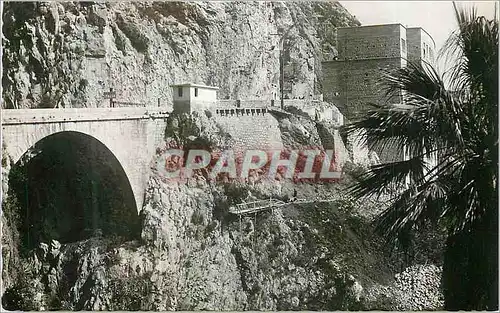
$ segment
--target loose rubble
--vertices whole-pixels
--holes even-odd
[[[444,304],[443,294],[441,288],[441,278],[442,268],[435,265],[427,264],[429,265],[417,265],[406,268],[403,272],[396,274],[394,284],[387,286],[375,285],[368,289],[365,295],[365,300],[369,309],[381,309],[407,311],[428,310],[438,310],[443,308]]]

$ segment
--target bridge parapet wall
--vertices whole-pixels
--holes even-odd
[[[168,117],[169,112],[163,110],[134,107],[136,108],[76,108],[54,109],[4,109],[1,111],[2,117],[2,124],[6,125],[17,124],[49,123],[68,122],[98,121],[115,120],[130,120],[137,119],[164,118]]]

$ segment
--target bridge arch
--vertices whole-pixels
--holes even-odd
[[[115,235],[129,239],[139,236],[140,226],[136,197],[127,171],[113,149],[99,138],[89,132],[56,128],[52,125],[45,125],[51,127],[38,127],[14,145],[7,144],[7,149],[15,164],[10,173],[9,184],[21,207],[20,224],[23,246],[29,249],[38,242],[56,239],[62,242],[72,242],[95,236],[110,236]]]
[[[38,141],[52,134],[63,131],[71,131],[82,132],[95,138],[111,150],[122,166],[130,181],[136,202],[138,212],[142,209],[144,194],[149,176],[150,163],[155,152],[156,145],[162,142],[166,124],[165,119],[169,113],[152,111],[144,109],[136,109],[120,108],[116,109],[70,109],[2,110],[2,141],[9,154],[16,163],[24,153]]]

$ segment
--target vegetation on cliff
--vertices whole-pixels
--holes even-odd
[[[209,182],[204,175],[198,175],[186,182],[168,181],[157,168],[162,164],[164,150],[159,146],[145,196],[145,204],[140,214],[141,232],[140,239],[126,242],[100,236],[62,244],[57,241],[43,242],[20,259],[19,276],[11,277],[2,300],[5,308],[13,309],[120,310],[130,309],[145,310],[249,310],[266,309],[270,310],[311,309],[325,310],[374,308],[389,309],[403,305],[399,299],[402,288],[411,288],[407,283],[393,286],[387,293],[381,286],[391,284],[394,274],[400,270],[398,259],[389,259],[382,248],[381,238],[372,232],[370,211],[384,204],[373,200],[360,204],[344,196],[344,189],[352,177],[341,183],[303,183],[299,185],[284,181],[276,182],[258,180],[253,183]],[[228,146],[232,138],[202,113],[191,115],[173,115],[169,118],[165,146],[169,143],[187,145],[200,144],[211,149]],[[253,215],[238,217],[228,211],[230,206],[245,200],[250,196],[265,199],[272,197],[289,197],[296,188],[300,198],[333,198],[333,202],[320,204],[290,204],[285,207]],[[332,135],[322,127],[320,136],[315,122],[305,116],[294,116],[318,145]],[[435,308],[441,305],[424,299],[436,295],[434,291],[417,298],[431,304],[422,308]],[[301,145],[289,134],[281,133],[292,146]],[[401,307],[407,309],[420,308],[415,302]],[[420,281],[424,287],[429,280],[435,282],[435,276]]]
[[[498,310],[498,37],[498,21],[478,16],[475,11],[455,8],[459,28],[448,41],[446,52],[458,58],[450,72],[451,90],[446,89],[442,77],[429,65],[412,64],[393,75],[388,76],[387,85],[388,93],[404,94],[405,105],[381,106],[368,113],[365,118],[346,126],[347,133],[364,130],[364,137],[369,146],[379,145],[388,149],[394,147],[405,150],[406,160],[374,166],[362,175],[360,181],[350,190],[355,197],[374,196],[396,185],[401,189],[378,219],[378,228],[386,237],[389,242],[407,249],[413,233],[426,231],[429,223],[448,232],[444,260],[443,278],[446,310]]]
[[[14,310],[242,310],[435,309],[441,307],[437,267],[416,267],[422,277],[413,279],[413,268],[408,269],[394,280],[394,275],[408,265],[397,257],[389,258],[371,224],[374,213],[384,208],[385,198],[356,201],[345,195],[345,188],[364,166],[346,161],[345,180],[339,183],[293,183],[288,181],[210,182],[202,172],[187,181],[168,181],[160,170],[165,164],[165,150],[170,147],[197,148],[211,150],[231,148],[235,140],[207,112],[197,112],[191,115],[171,115],[165,133],[165,142],[152,157],[150,177],[139,217],[114,202],[115,197],[131,197],[110,165],[110,156],[96,158],[99,164],[72,161],[68,156],[79,151],[69,144],[62,156],[56,148],[46,150],[27,167],[38,170],[41,159],[50,164],[51,171],[43,173],[36,183],[47,190],[49,206],[59,199],[57,210],[40,210],[38,201],[31,207],[23,204],[15,194],[26,185],[27,178],[13,171],[8,196],[3,198],[2,233],[4,278],[2,306]],[[219,2],[145,3],[82,3],[9,3],[5,5],[4,106],[10,108],[100,106],[107,89],[114,84],[121,100],[144,102],[171,97],[169,85],[183,79],[222,86],[222,97],[261,97],[278,78],[278,57],[271,46],[270,33],[282,31],[291,25],[288,54],[295,82],[307,82],[307,87],[296,91],[296,95],[308,95],[320,87],[320,54],[335,56],[332,27],[360,24],[336,2],[286,2],[252,3]],[[288,149],[308,145],[329,148],[342,144],[335,125],[312,120],[303,112],[291,110],[275,120],[281,141]],[[240,217],[229,212],[230,206],[250,198],[290,198],[296,188],[299,197],[332,199],[329,203],[288,204],[282,208]],[[92,179],[88,179],[93,173],[102,175],[101,194],[102,214],[77,206],[85,201],[94,202]],[[29,222],[20,228],[19,221],[35,211],[59,237],[43,236]],[[57,175],[60,164],[66,164],[85,188],[70,180],[72,192],[63,192],[68,184]],[[83,226],[87,223],[97,222],[101,232],[73,231],[67,225]],[[411,261],[422,263],[433,262],[434,246]],[[422,292],[411,299],[404,298],[405,291],[418,287]],[[9,178],[10,164],[3,155],[2,172]],[[28,233],[33,242],[27,247],[22,240]],[[123,237],[103,236],[116,231]],[[82,157],[96,156],[86,150]]]

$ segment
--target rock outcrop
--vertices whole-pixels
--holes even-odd
[[[301,183],[262,179],[257,174],[251,182],[210,182],[202,170],[185,182],[166,179],[161,170],[165,163],[165,149],[171,146],[226,149],[240,142],[242,135],[203,112],[190,115],[173,115],[168,119],[164,143],[152,157],[150,177],[139,219],[141,226],[140,238],[133,240],[93,233],[92,238],[63,244],[56,240],[39,243],[35,249],[19,252],[21,234],[16,226],[21,210],[13,197],[4,197],[2,219],[3,269],[2,304],[5,309],[31,310],[350,310],[372,308],[435,308],[440,305],[436,269],[416,268],[425,278],[419,285],[425,305],[401,306],[402,294],[414,283],[404,283],[409,275],[404,273],[394,281],[395,263],[383,253],[381,238],[374,234],[371,225],[373,211],[383,209],[385,204],[374,199],[359,204],[345,196],[345,187],[353,177],[345,170],[346,180],[339,183]],[[265,98],[271,96],[270,86],[278,81],[278,37],[271,34],[289,31],[286,42],[286,75],[295,83],[289,97],[307,96],[320,90],[321,60],[336,54],[332,39],[334,26],[354,25],[359,23],[336,2],[204,2],[82,3],[9,3],[4,5],[4,107],[91,107],[108,105],[104,93],[113,87],[117,100],[155,105],[170,106],[171,97],[170,84],[187,81],[221,86],[221,98]],[[335,122],[312,119],[306,112],[274,112],[271,139],[288,148],[308,146],[342,150],[342,162],[352,164],[358,161],[347,152]],[[239,217],[229,212],[229,207],[249,197],[288,199],[297,191],[299,198],[332,200],[324,203],[289,204],[281,208]],[[8,156],[2,156],[2,173],[7,177],[10,167]],[[376,306],[384,297],[401,297],[387,306]],[[7,194],[8,180],[2,180],[3,192]],[[373,161],[364,156],[360,162],[366,165]],[[424,284],[432,287],[425,292]]]
[[[376,236],[363,212],[383,207],[383,203],[356,203],[346,197],[343,183],[308,183],[294,184],[290,181],[274,181],[261,177],[251,182],[213,183],[200,171],[186,181],[177,181],[164,177],[162,170],[164,148],[159,147],[157,155],[151,165],[151,176],[140,216],[142,227],[140,239],[124,242],[122,238],[95,234],[91,239],[62,244],[55,240],[40,243],[38,247],[21,258],[15,249],[7,251],[9,261],[17,257],[17,263],[8,263],[11,273],[4,273],[5,291],[2,300],[4,307],[10,309],[35,310],[63,309],[68,310],[321,310],[377,308],[384,297],[389,297],[391,306],[380,306],[387,309],[403,307],[398,300],[404,292],[397,286],[407,286],[408,273],[397,278],[395,287],[387,287],[396,271],[392,262],[383,252],[380,238]],[[229,147],[233,139],[218,126],[214,119],[201,114],[187,115],[172,115],[167,122],[165,147],[173,144],[184,147],[195,144],[210,147]],[[320,146],[334,138],[328,125],[321,126],[306,116],[277,117],[285,146],[298,147],[304,138],[294,133],[301,133],[307,141]],[[281,208],[239,217],[230,213],[229,207],[250,196],[265,199],[271,197],[285,199],[291,196],[296,189],[298,198],[332,199],[329,203],[291,204]],[[439,303],[439,283],[435,274],[425,276],[431,289],[427,290],[419,283],[423,301],[407,308],[435,308]],[[15,248],[18,234],[11,223],[3,234]]]
[[[81,2],[51,3],[5,3],[3,15],[3,66],[3,108],[56,107],[92,107],[110,105],[106,93],[113,87],[117,101],[167,106],[171,105],[171,84],[189,81],[221,87],[219,98],[263,99],[272,97],[272,84],[279,84],[279,33],[286,33],[284,47],[286,67],[286,86],[294,86],[288,94],[290,98],[319,93],[321,85],[321,60],[337,54],[333,43],[334,27],[360,24],[338,2],[186,2],[102,3]]]

